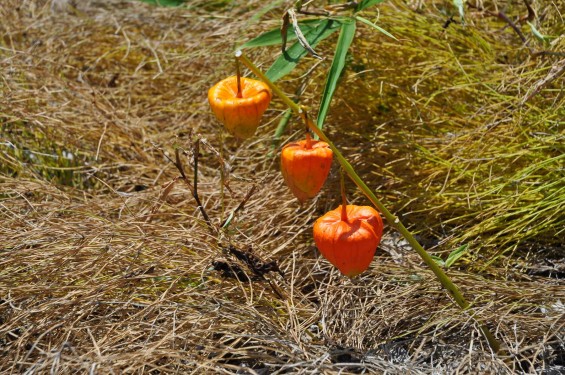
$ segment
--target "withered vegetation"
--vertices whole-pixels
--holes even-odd
[[[277,25],[287,2],[189,1],[184,8],[162,8],[125,0],[84,0],[71,7],[67,1],[1,0],[0,9],[0,373],[8,373],[408,373],[521,373],[556,374],[565,369],[565,294],[563,250],[564,204],[563,134],[565,99],[561,69],[565,47],[564,1],[534,1],[536,31],[552,38],[540,43],[520,17],[528,14],[522,1],[473,2],[463,26],[451,2],[388,2],[381,5],[379,24],[398,38],[397,42],[360,25],[326,128],[367,182],[420,237],[423,244],[444,259],[456,247],[467,244],[469,251],[447,270],[473,305],[472,313],[460,311],[415,253],[390,229],[369,271],[354,280],[344,278],[318,255],[310,235],[314,219],[339,203],[337,166],[319,198],[301,207],[284,186],[271,145],[273,131],[284,107],[275,99],[256,137],[241,143],[224,133],[211,114],[205,97],[209,86],[233,72],[233,46]],[[301,101],[315,109],[330,58],[304,76],[318,60],[310,59],[282,85],[291,95],[302,82],[307,86]],[[493,355],[480,334],[476,318],[487,323],[511,356],[504,358]],[[249,51],[253,60],[266,66],[281,52],[276,47]],[[302,136],[303,125],[293,120],[284,140]],[[495,12],[503,12],[523,33],[524,40]],[[331,56],[333,38],[316,49],[323,56]],[[176,149],[186,175],[184,180],[174,163]],[[205,219],[194,198],[194,187],[209,219]],[[351,186],[351,201],[367,203]],[[195,187],[195,160],[199,163]]]

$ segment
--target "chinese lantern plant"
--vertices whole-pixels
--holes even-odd
[[[246,139],[252,137],[260,123],[261,117],[269,105],[272,95],[271,91],[267,85],[260,81],[248,78],[240,77],[238,68],[238,76],[229,77],[219,82],[209,89],[208,94],[208,99],[212,110],[218,120],[222,123],[229,133],[241,139]]]
[[[355,171],[352,166],[318,126],[308,117],[303,109],[289,98],[260,70],[240,51],[236,51],[236,61],[241,61],[255,74],[262,79],[263,82],[241,78],[239,74],[220,82],[209,90],[208,97],[213,111],[218,119],[231,133],[240,138],[247,138],[253,135],[271,99],[271,90],[277,94],[293,112],[301,116],[308,128],[318,136],[323,142],[319,148],[326,149],[325,143],[350,178],[372,203],[385,217],[390,225],[399,231],[432,271],[460,308],[468,311],[471,307],[458,288],[399,220],[381,202]],[[331,211],[317,221],[314,230],[314,239],[322,254],[346,276],[353,277],[367,269],[371,261],[382,236],[382,221],[377,211],[372,208],[347,205],[343,192],[343,204],[337,210]],[[316,194],[324,183],[327,173],[323,171],[328,167],[324,161],[320,172],[298,163],[282,164],[283,176],[299,200],[306,199],[312,194]],[[500,350],[500,344],[485,324],[479,322],[479,327],[495,354]],[[290,150],[295,147],[311,150],[315,149],[313,141],[307,138],[303,146],[299,142],[287,148]],[[309,182],[297,190],[298,182]],[[311,171],[318,176],[309,181]],[[331,166],[331,155],[326,159]],[[292,155],[283,159],[293,159]]]
[[[342,204],[338,208],[328,212],[314,222],[313,235],[317,247],[323,256],[346,276],[352,278],[365,271],[369,266],[382,237],[383,229],[383,223],[379,214],[374,208],[367,206],[348,205],[345,196],[344,179],[342,174]]]
[[[351,212],[345,203],[341,207],[339,220],[334,217],[331,222],[320,221],[320,225],[335,229],[325,231],[321,229],[315,230],[315,235],[318,239],[320,251],[346,275],[354,275],[358,274],[367,268],[382,235],[382,228],[379,223],[379,219],[372,211],[368,215],[365,206],[358,210],[352,205]],[[325,134],[306,114],[303,108],[294,102],[240,51],[236,51],[236,58],[242,62],[272,90],[294,113],[302,117],[308,128],[327,144],[345,172],[371,202],[385,217],[389,225],[399,231],[436,276],[448,293],[462,310],[468,310],[472,308],[459,289],[396,216],[391,213],[381,202],[374,193],[359,176],[351,165]],[[362,257],[355,258],[346,252],[340,250],[355,247],[342,245],[348,240],[348,233],[350,238],[357,236],[365,239],[359,241]],[[501,348],[499,342],[484,323],[478,321],[479,327],[494,353],[498,353]],[[341,229],[342,225],[346,229]]]
[[[281,169],[285,182],[297,199],[302,203],[308,199],[316,196],[324,184],[331,168],[333,154],[327,142],[312,140],[310,135],[307,131],[305,140],[290,143],[284,146],[281,153]]]

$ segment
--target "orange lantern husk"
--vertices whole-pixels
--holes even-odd
[[[255,132],[260,123],[261,117],[269,105],[272,95],[270,88],[263,82],[249,78],[241,77],[240,82],[241,92],[238,96],[237,76],[231,76],[219,82],[211,88],[208,93],[208,99],[212,110],[218,120],[222,123],[229,133],[239,138],[244,139],[250,138]]]
[[[311,140],[308,134],[307,139],[285,145],[281,154],[281,170],[286,184],[301,203],[315,196],[320,191],[326,180],[331,168],[333,154],[327,142]]]
[[[369,266],[382,237],[383,223],[379,214],[373,207],[365,206],[347,205],[345,211],[342,204],[337,209],[330,211],[318,219],[314,225],[314,240],[318,249],[327,260],[339,269],[342,274],[349,277],[354,277],[365,271]]]

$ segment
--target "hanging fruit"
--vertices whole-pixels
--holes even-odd
[[[318,219],[314,225],[314,240],[318,249],[327,260],[339,269],[342,274],[349,277],[353,277],[365,271],[369,266],[382,237],[383,223],[379,213],[370,206],[341,205],[336,209],[330,211]]]
[[[213,112],[218,119],[232,135],[242,139],[246,139],[252,136],[259,125],[262,116],[269,104],[272,96],[270,88],[264,83],[260,81],[243,77],[239,78],[239,84],[237,75],[225,79],[219,82],[210,89],[208,93],[208,99]]]
[[[307,133],[306,139],[285,145],[281,154],[281,170],[286,184],[301,203],[315,196],[319,192],[326,180],[331,168],[333,154],[327,142],[311,140],[309,133]]]

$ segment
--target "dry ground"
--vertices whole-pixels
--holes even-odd
[[[523,252],[496,262],[483,261],[479,252],[448,272],[472,302],[475,317],[460,311],[417,257],[394,232],[388,231],[370,270],[353,281],[344,278],[317,254],[310,235],[313,220],[337,202],[335,170],[320,197],[301,208],[283,185],[276,158],[270,158],[271,136],[282,107],[276,100],[256,138],[241,143],[225,135],[212,117],[205,98],[208,87],[232,72],[232,46],[277,24],[283,5],[258,17],[266,2],[191,1],[186,9],[156,8],[132,1],[83,1],[75,10],[41,0],[2,0],[0,7],[0,289],[0,373],[423,373],[522,373],[557,374],[565,370],[565,286],[562,267],[563,251],[555,237],[564,218],[558,214],[546,220],[556,228],[528,239],[541,245],[547,252]],[[436,224],[452,211],[440,195],[418,200],[438,179],[446,188],[450,169],[415,168],[414,137],[427,147],[454,133],[427,135],[418,121],[460,126],[464,117],[485,112],[490,125],[542,113],[540,123],[562,126],[563,89],[561,80],[544,89],[528,109],[516,113],[509,109],[545,76],[558,59],[532,59],[520,64],[495,59],[517,60],[527,53],[511,30],[503,34],[493,53],[488,35],[475,58],[462,51],[427,52],[407,42],[401,47],[368,29],[361,29],[352,55],[359,57],[340,89],[328,128],[363,175],[427,239],[443,235],[437,226],[408,215],[432,204],[445,209],[424,213]],[[397,35],[417,34],[435,47],[442,34],[441,2],[429,8],[397,2],[381,7],[381,17]],[[465,81],[476,67],[472,61],[487,56],[496,68],[517,71],[483,90],[494,94],[479,105],[476,91],[460,92],[469,96],[457,102],[450,96],[435,95],[410,107],[411,94],[429,97],[445,82],[453,89],[472,86],[454,83],[454,76]],[[225,231],[211,231],[195,204],[188,187],[181,181],[168,185],[179,173],[168,159],[179,146],[186,172],[192,177],[194,157],[192,144],[201,138],[197,189],[214,228],[255,188],[253,194]],[[361,99],[371,77],[361,73],[377,74],[395,96],[368,109],[370,116],[360,116],[370,99]],[[480,335],[475,316],[486,322],[511,355],[510,359],[493,355]],[[250,51],[255,62],[269,64],[278,50]],[[314,75],[304,102],[315,104],[321,80]],[[563,3],[552,1],[549,20],[559,24]],[[433,22],[439,27],[436,34],[414,32],[413,26]],[[445,58],[446,69],[431,57],[463,55],[460,66]],[[383,127],[392,119],[409,130],[395,134]],[[558,137],[551,150],[562,164]],[[301,127],[296,123],[284,136],[296,137]],[[290,93],[300,78],[296,75],[286,84]],[[426,179],[419,192],[408,182]],[[229,176],[227,187],[221,188],[221,170]],[[470,136],[444,147],[461,147]],[[482,22],[467,32],[480,35]],[[366,117],[376,124],[367,134]],[[369,41],[383,41],[383,52]],[[480,262],[481,273],[468,263]],[[370,151],[371,161],[361,158]],[[523,86],[519,92],[505,90]]]

